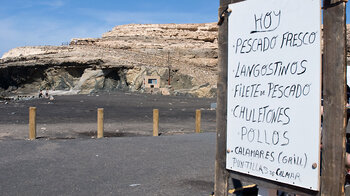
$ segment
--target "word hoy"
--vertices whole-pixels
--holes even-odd
[[[277,10],[279,11],[271,11],[264,13],[258,14],[254,14],[254,22],[255,28],[252,32],[251,30],[251,34],[263,32],[270,32],[275,30],[279,27],[281,20],[281,14],[282,14],[281,10]]]

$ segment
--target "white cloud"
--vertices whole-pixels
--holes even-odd
[[[35,9],[38,6],[45,6],[51,8],[59,8],[64,6],[65,5],[66,5],[67,0],[15,0],[14,4],[10,5],[3,5],[2,7],[12,8],[16,7],[15,8],[23,10]]]
[[[129,12],[121,11],[116,11],[112,12],[112,11],[99,10],[87,9],[78,9],[77,11],[81,14],[94,18],[98,19],[108,24],[119,25],[119,24],[138,23],[144,24],[145,23],[193,23],[208,22],[212,22],[209,18],[198,13],[193,13],[195,12],[190,13],[172,12],[135,12],[127,11]]]
[[[102,33],[112,29],[114,26],[123,24],[136,23],[144,24],[149,23],[186,23],[213,22],[206,15],[193,12],[189,13],[169,12],[162,11],[156,12],[132,12],[120,11],[122,12],[91,9],[76,9],[75,14],[79,17],[84,19],[79,21],[62,19],[51,17],[44,17],[34,14],[31,12],[23,12],[19,14],[15,14],[10,17],[4,18],[0,18],[0,23],[2,26],[0,29],[0,57],[11,48],[30,45],[60,45],[64,42],[69,42],[71,38],[96,37],[100,37]],[[55,0],[51,1],[47,0],[33,1],[29,0],[27,6],[31,5],[35,6],[39,4],[48,6],[54,9],[64,6],[67,0]]]
[[[45,1],[39,1],[38,4],[44,5],[48,6],[52,8],[59,8],[64,6],[65,4],[66,3],[62,0],[47,0]]]
[[[31,17],[30,21],[36,21],[29,23],[24,22],[19,18],[13,17],[15,18],[0,19],[0,24],[3,26],[0,29],[0,57],[6,52],[11,49],[17,47],[26,46],[49,45],[60,45],[65,42],[69,42],[71,38],[80,37],[100,37],[102,33],[108,31],[107,27],[103,25],[86,23],[73,24],[69,24],[64,21],[48,19],[44,18],[40,20],[32,18]]]

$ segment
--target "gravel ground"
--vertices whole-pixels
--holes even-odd
[[[97,108],[104,108],[104,132],[106,137],[143,136],[152,135],[153,123],[153,109],[159,109],[160,116],[159,125],[161,135],[169,135],[189,133],[193,133],[195,129],[195,109],[202,109],[202,115],[201,132],[215,132],[216,123],[215,110],[210,110],[210,104],[216,102],[216,99],[196,98],[181,96],[165,96],[146,94],[115,92],[112,93],[103,93],[88,95],[76,95],[54,96],[55,100],[43,99],[36,99],[24,101],[0,101],[0,140],[24,139],[28,138],[28,107],[37,107],[37,137],[43,139],[62,139],[95,137],[97,128]]]
[[[28,141],[24,140],[0,141],[0,192],[2,196],[15,196],[19,195],[34,196],[60,195],[85,196],[193,196],[209,196],[213,190],[214,184],[215,146],[215,133],[203,133],[201,134],[191,134],[156,137],[133,137],[92,139],[56,140],[42,140]]]

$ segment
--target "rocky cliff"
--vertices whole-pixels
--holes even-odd
[[[159,76],[161,90],[157,91],[167,94],[189,94],[201,97],[214,97],[216,92],[217,50],[217,27],[215,23],[208,24],[180,24],[126,25],[118,26],[106,33],[100,38],[72,39],[69,45],[61,46],[43,46],[15,48],[4,54],[0,61],[0,91],[2,96],[37,93],[41,89],[59,90],[75,93],[90,93],[96,91],[111,91],[115,90],[138,91],[148,91],[144,87],[144,76]],[[153,93],[158,89],[152,89]]]
[[[41,89],[58,90],[71,93],[90,93],[96,91],[112,91],[116,90],[135,91],[148,91],[144,86],[144,77],[149,76],[160,76],[160,93],[167,94],[188,94],[200,97],[212,97],[216,96],[217,62],[218,55],[217,34],[218,28],[215,22],[204,24],[160,24],[136,25],[136,24],[117,26],[112,30],[104,34],[99,38],[73,38],[69,44],[64,46],[44,46],[15,48],[3,55],[0,61],[0,97],[15,95],[36,93]],[[350,52],[350,33],[348,33],[348,52]],[[152,89],[153,93],[158,90]]]

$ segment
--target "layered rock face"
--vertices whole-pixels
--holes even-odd
[[[117,26],[112,30],[104,34],[99,38],[73,38],[68,46],[44,46],[15,48],[3,55],[0,61],[0,98],[15,95],[36,93],[41,89],[59,90],[72,93],[89,93],[97,91],[110,91],[119,90],[144,92],[148,90],[144,88],[144,79],[147,75],[160,77],[160,86],[165,94],[188,94],[200,97],[212,97],[216,96],[217,61],[218,55],[217,34],[218,28],[215,22],[204,24],[152,24],[136,25],[136,24]],[[347,51],[350,52],[350,31],[347,35],[348,44]],[[350,59],[348,55],[348,63]]]
[[[127,25],[117,26],[111,31],[103,34],[101,38],[73,39],[67,46],[44,46],[15,48],[3,55],[0,61],[0,96],[9,96],[17,94],[28,94],[35,93],[42,89],[59,90],[80,93],[90,93],[96,91],[111,91],[115,90],[136,91],[145,91],[144,84],[144,76],[160,76],[160,88],[164,88],[171,94],[189,94],[200,97],[213,97],[216,93],[216,77],[218,52],[217,39],[218,26],[214,23],[207,24],[177,24]]]

